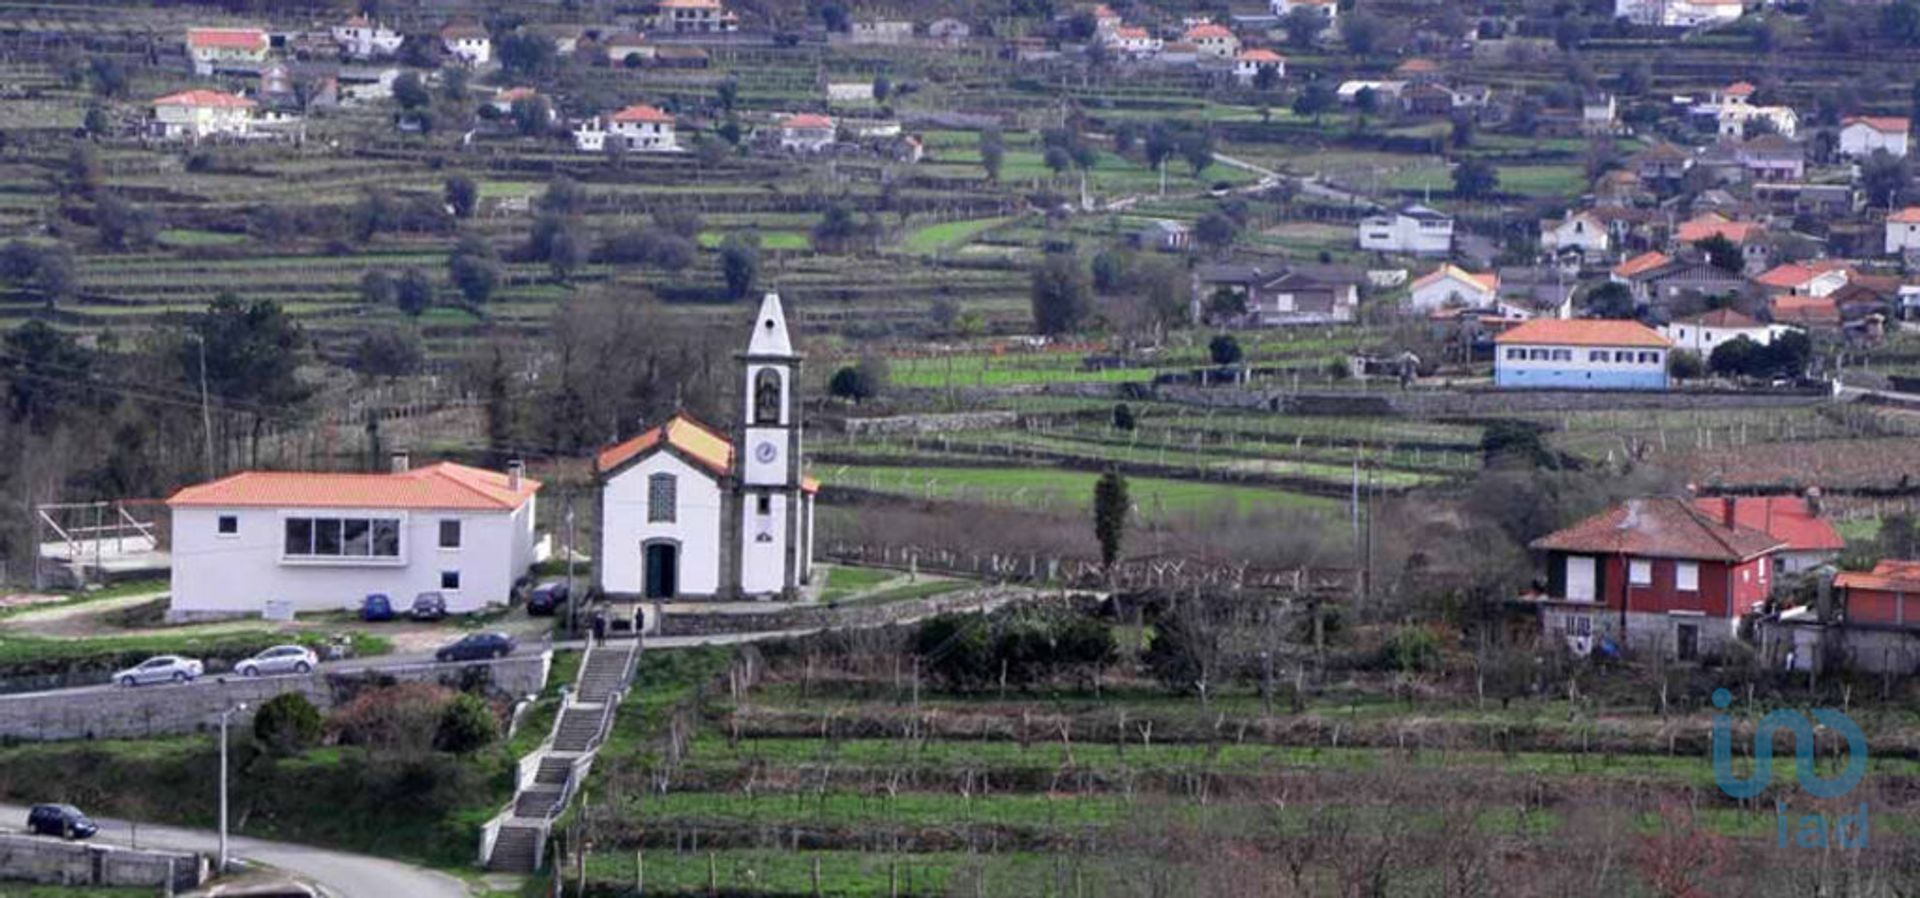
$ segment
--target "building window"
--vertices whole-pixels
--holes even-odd
[[[674,475],[661,473],[649,476],[648,505],[648,519],[650,523],[675,522],[677,515],[677,480]]]
[[[1698,592],[1698,562],[1684,561],[1675,562],[1675,589],[1679,591]]]
[[[1676,630],[1676,655],[1680,661],[1692,661],[1697,659],[1699,654],[1699,627],[1695,624],[1678,624]]]
[[[1556,349],[1552,351],[1552,361],[1571,361],[1573,357],[1572,349]]]
[[[1615,361],[1619,363],[1632,363],[1634,356],[1633,352],[1624,351],[1615,352]]]
[[[438,543],[439,548],[446,549],[457,549],[461,547],[462,541],[462,522],[458,519],[444,519],[439,522]]]
[[[1579,637],[1592,637],[1592,618],[1588,615],[1574,615],[1567,618],[1567,633],[1572,636]]]
[[[760,494],[756,499],[757,513],[762,516],[766,516],[771,515],[772,509],[771,496],[767,494]]]
[[[1640,352],[1638,361],[1643,364],[1659,364],[1659,354],[1656,352]]]
[[[1636,586],[1650,586],[1652,582],[1652,561],[1644,559],[1631,559],[1629,563],[1629,584]]]
[[[1508,348],[1506,351],[1506,359],[1510,361],[1523,361],[1526,357],[1526,350],[1517,348]]]
[[[1550,356],[1549,350],[1542,348],[1536,348],[1528,351],[1528,356],[1530,360],[1537,361],[1544,361],[1549,360]]]
[[[396,519],[288,517],[284,520],[283,555],[290,558],[398,558],[400,554],[400,521]]]
[[[453,571],[442,571],[440,575],[440,589],[448,591],[458,591],[461,587],[461,576],[459,571],[455,570]]]
[[[1589,361],[1597,363],[1605,363],[1609,361],[1609,352],[1602,350],[1596,350],[1589,353]]]
[[[220,515],[217,520],[217,534],[223,536],[234,536],[238,534],[238,519],[236,515]]]
[[[776,425],[780,423],[781,397],[781,377],[779,372],[772,368],[763,368],[756,374],[754,388],[755,404],[754,423],[765,425]]]

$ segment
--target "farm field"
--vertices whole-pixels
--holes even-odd
[[[1031,507],[1073,509],[1090,504],[1096,473],[1032,468],[948,468],[921,466],[906,468],[840,465],[820,467],[818,474],[826,484],[910,497]],[[1338,506],[1332,499],[1227,484],[1130,477],[1130,497],[1144,515],[1151,517],[1160,512],[1207,510],[1224,507],[1242,512],[1255,509],[1286,508],[1329,510]]]

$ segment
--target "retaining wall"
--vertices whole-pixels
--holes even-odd
[[[1222,408],[1261,409],[1300,415],[1443,417],[1476,417],[1538,412],[1564,412],[1633,409],[1776,408],[1812,405],[1831,400],[1825,391],[1707,392],[1682,391],[1662,392],[1528,390],[1524,391],[1474,390],[1424,390],[1338,393],[1292,393],[1281,389],[1259,390],[1162,385],[1153,390],[1156,399],[1192,405]]]
[[[469,677],[485,676],[490,690],[513,699],[543,690],[551,664],[550,651],[468,664],[407,664],[339,672],[320,671],[307,676],[244,678],[231,675],[209,676],[189,684],[124,687],[112,686],[0,697],[0,738],[28,741],[144,738],[212,731],[218,727],[218,714],[240,702],[246,703],[249,710],[233,716],[235,725],[248,725],[252,711],[267,700],[286,692],[300,692],[324,712],[373,679],[439,682],[456,687]]]
[[[13,833],[0,833],[0,879],[59,885],[164,889],[171,869],[174,890],[183,891],[199,887],[210,873],[207,859],[198,854],[137,849]],[[0,885],[0,895],[8,891]]]

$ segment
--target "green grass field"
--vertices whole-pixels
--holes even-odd
[[[1082,508],[1090,506],[1093,486],[1099,475],[1090,472],[1040,468],[979,468],[820,466],[817,474],[828,484],[913,496],[1038,507]],[[1255,509],[1288,508],[1330,510],[1339,506],[1334,500],[1271,489],[1227,484],[1136,477],[1128,479],[1131,499],[1143,514],[1228,508],[1242,513]]]

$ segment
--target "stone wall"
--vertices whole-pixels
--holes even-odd
[[[174,890],[183,891],[199,887],[209,875],[208,859],[196,854],[135,849],[14,833],[0,833],[0,880],[21,881],[43,884],[164,889],[171,869]],[[8,891],[0,886],[0,895]]]
[[[845,418],[840,420],[841,429],[848,435],[861,436],[944,433],[1012,427],[1018,424],[1020,418],[1016,412],[1003,410],[944,414],[902,415],[868,418]]]
[[[700,636],[735,633],[833,628],[871,628],[955,610],[970,609],[997,602],[1022,591],[990,587],[983,587],[940,596],[870,605],[829,606],[825,605],[772,609],[765,613],[748,614],[718,613],[666,614],[661,619],[658,636]]]
[[[1218,408],[1263,409],[1298,415],[1445,417],[1487,417],[1523,413],[1642,409],[1741,408],[1778,408],[1814,405],[1831,399],[1824,391],[1710,391],[1634,392],[1535,390],[1411,390],[1407,391],[1291,393],[1282,389],[1230,389],[1167,385],[1154,388],[1155,399],[1192,405]]]
[[[160,685],[131,688],[114,686],[0,697],[0,738],[30,741],[142,738],[210,731],[217,728],[219,713],[244,701],[250,710],[234,716],[235,725],[245,726],[261,703],[285,692],[300,692],[324,712],[369,680],[432,681],[459,686],[468,669],[485,670],[492,690],[506,697],[520,697],[543,690],[551,664],[550,651],[470,664],[415,664],[374,667],[335,673],[323,669],[307,676],[244,678],[230,675],[212,676],[184,685]]]

